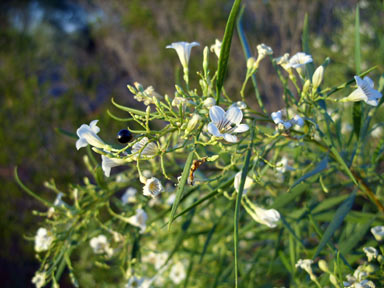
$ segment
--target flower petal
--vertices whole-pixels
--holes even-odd
[[[235,106],[231,106],[225,113],[225,118],[231,122],[237,125],[242,121],[243,115],[242,111],[237,107]]]
[[[366,76],[362,79],[368,84],[368,85],[370,88],[374,88],[374,83],[372,79],[370,77]]]
[[[232,132],[235,133],[240,133],[245,132],[249,130],[249,126],[246,124],[239,124],[241,125],[237,125]]]
[[[221,134],[216,126],[213,122],[210,122],[208,125],[208,132],[214,136],[218,137],[222,137],[223,135]]]
[[[214,105],[216,106],[212,106],[209,111],[210,119],[211,117],[212,122],[217,123],[221,122],[225,117],[225,112],[221,107]]]
[[[223,135],[225,140],[228,142],[233,143],[234,143],[238,142],[238,138],[234,135],[228,134],[227,133]]]
[[[84,138],[81,138],[77,140],[76,143],[76,149],[78,150],[83,147],[85,147],[89,144],[88,143]]]
[[[89,126],[92,131],[96,134],[99,132],[100,132],[100,128],[97,126],[98,120],[95,120],[91,121]]]

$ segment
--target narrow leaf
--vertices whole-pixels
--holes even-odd
[[[361,61],[360,46],[360,35],[359,12],[359,8],[357,5],[356,9],[355,24],[355,61],[356,75],[360,74]],[[362,109],[362,103],[360,102],[355,102],[353,105],[353,109],[352,113],[353,119],[353,127],[354,133],[358,139],[359,137],[361,127]]]
[[[191,151],[189,154],[184,167],[183,172],[176,191],[176,198],[173,204],[171,212],[170,219],[168,225],[168,229],[170,229],[170,227],[174,219],[175,214],[181,198],[187,178],[189,175],[190,168],[192,164],[193,159],[194,151]]]
[[[310,54],[309,41],[309,27],[308,14],[306,13],[305,15],[303,27],[302,38],[302,47],[303,51],[307,54]],[[308,78],[311,79],[314,71],[314,65],[313,63],[309,63],[307,64],[306,65],[306,70],[308,74]]]
[[[333,235],[340,226],[342,223],[344,219],[350,211],[354,202],[356,195],[356,191],[354,191],[339,207],[336,212],[333,219],[327,228],[324,234],[316,251],[314,258],[317,257],[322,250],[332,237]]]
[[[216,100],[217,106],[219,103],[221,90],[223,85],[224,79],[226,73],[230,50],[232,38],[238,12],[239,12],[241,0],[235,0],[228,18],[225,30],[221,48],[220,55],[218,62],[218,70],[216,86]]]
[[[301,177],[292,185],[290,189],[294,188],[294,187],[302,182],[307,179],[317,174],[318,174],[327,168],[328,164],[328,157],[326,157],[320,162],[319,162],[315,168]]]

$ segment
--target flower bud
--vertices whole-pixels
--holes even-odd
[[[337,279],[334,274],[330,274],[329,279],[332,284],[336,287],[340,287],[339,286]]]
[[[207,71],[208,70],[209,58],[209,51],[208,46],[206,46],[203,51],[203,67],[204,71]]]
[[[324,272],[330,273],[329,272],[328,266],[325,260],[321,259],[320,261],[319,259],[318,265],[320,269]]]
[[[254,57],[250,57],[249,59],[248,57],[247,64],[247,69],[249,70],[253,69],[253,66],[256,60]]]
[[[209,97],[205,99],[203,103],[204,106],[209,109],[210,108],[216,104],[216,100],[212,97]]]
[[[313,89],[317,89],[321,84],[323,80],[324,76],[324,68],[323,66],[319,66],[315,71],[312,77],[312,79]]]
[[[311,83],[310,80],[306,80],[303,87],[302,91],[302,95],[306,95],[308,93],[310,86]]]
[[[145,91],[144,90],[144,87],[139,83],[138,82],[134,82],[134,84],[137,90],[141,92]]]
[[[191,131],[195,129],[196,125],[201,121],[202,117],[198,114],[193,114],[192,118],[189,121],[187,127],[185,131],[185,135],[188,135]]]
[[[137,93],[136,89],[132,86],[128,84],[127,87],[130,91],[132,94],[136,94]]]

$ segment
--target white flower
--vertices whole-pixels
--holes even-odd
[[[143,195],[147,196],[151,196],[153,198],[157,197],[163,190],[163,187],[159,179],[153,177],[151,178],[146,180],[145,187],[144,185],[143,191]]]
[[[62,197],[65,195],[61,192],[60,191],[56,198],[53,204],[54,206],[58,207],[62,207],[66,204],[65,203],[62,199]],[[54,207],[50,207],[48,211],[48,217],[52,217],[54,215],[55,209]]]
[[[125,192],[121,198],[121,200],[123,204],[134,203],[136,202],[136,197],[137,189],[133,188],[134,187],[129,187]]]
[[[146,178],[151,178],[152,176],[152,172],[150,170],[146,169],[142,171],[142,175]]]
[[[258,45],[257,46],[258,55],[258,59],[261,59],[260,60],[266,56],[268,55],[272,55],[273,53],[273,52],[272,48],[268,46],[263,43]]]
[[[283,156],[281,160],[280,161],[276,163],[276,170],[277,172],[282,174],[286,172],[287,171],[291,171],[295,169],[288,165],[288,158],[284,156]]]
[[[276,58],[275,59],[276,63],[281,66],[282,66],[282,68],[288,71],[292,70],[291,69],[291,67],[289,63],[289,53],[285,53],[283,56]]]
[[[209,109],[216,104],[216,100],[212,97],[210,97],[206,98],[203,102],[203,105],[207,108]]]
[[[184,267],[182,263],[180,262],[178,262],[172,266],[169,276],[172,281],[177,285],[181,283],[186,277],[186,272]]]
[[[380,138],[383,134],[383,128],[380,126],[375,127],[371,132],[371,135],[375,138]]]
[[[154,265],[155,269],[158,270],[164,265],[169,256],[170,255],[166,252],[159,253],[155,253],[151,251],[149,254],[143,256],[142,259],[143,262],[147,262]]]
[[[216,39],[214,45],[211,45],[210,50],[210,51],[215,53],[218,58],[220,57],[220,54],[222,43],[220,40]]]
[[[132,86],[128,85],[129,90],[134,94],[134,99],[135,99],[140,102],[142,102],[147,106],[150,104],[154,104],[156,103],[156,99],[160,100],[163,99],[163,96],[156,92],[152,86],[148,86],[145,90],[141,84],[137,82],[134,83],[134,84],[137,90],[135,90]]]
[[[239,192],[240,185],[242,172],[240,171],[235,175],[234,182],[234,187],[237,193]],[[253,184],[253,179],[247,176],[246,177],[243,190],[243,195],[245,195],[249,189]]]
[[[382,96],[382,94],[378,91],[374,89],[374,82],[367,76],[366,76],[362,79],[358,76],[354,77],[358,87],[347,97],[341,99],[340,102],[352,102],[363,101],[372,106],[377,106],[379,101]]]
[[[378,255],[378,251],[373,247],[364,247],[363,250],[366,255],[368,259],[368,262],[370,262],[374,259],[376,259]]]
[[[78,128],[76,133],[79,138],[76,143],[76,147],[78,151],[81,147],[86,147],[88,144],[95,147],[99,148],[103,148],[107,145],[104,142],[97,134],[100,130],[100,129],[97,125],[98,120],[94,120],[89,124],[91,125],[83,124]]]
[[[271,228],[277,227],[277,223],[280,219],[280,215],[278,211],[274,209],[264,209],[258,206],[253,204],[252,207],[253,213],[250,214],[253,219],[257,222],[261,224],[265,225]]]
[[[197,125],[201,122],[202,118],[199,114],[194,113],[189,121],[187,125],[187,127],[185,131],[185,135],[187,135],[196,128],[196,124]]]
[[[347,280],[348,281],[343,281],[343,283],[344,287],[359,288],[375,288],[375,284],[371,281],[365,279],[368,275],[364,270],[363,272],[364,267],[360,265],[357,268],[354,272],[353,276],[349,275],[346,276]]]
[[[140,158],[143,156],[148,157],[152,157],[156,155],[158,151],[158,149],[157,145],[153,142],[149,142],[149,140],[147,137],[143,137],[140,141],[136,142],[132,147],[132,149],[131,153],[134,154],[140,154]],[[138,155],[135,155],[136,158],[138,158]]]
[[[128,218],[128,222],[132,225],[141,228],[140,233],[144,233],[144,232],[146,228],[146,222],[148,218],[147,214],[146,213],[143,209],[139,208],[137,209],[136,210],[136,214]]]
[[[110,176],[111,168],[112,168],[123,165],[127,162],[126,160],[118,158],[111,158],[104,155],[101,155],[102,159],[102,170],[103,170],[106,177],[108,177]]]
[[[298,267],[304,270],[309,274],[313,274],[312,267],[311,269],[311,264],[313,264],[313,260],[309,259],[299,259],[295,266],[297,269]]]
[[[231,107],[225,112],[221,107],[217,106],[210,107],[209,114],[212,122],[208,123],[208,130],[210,134],[217,137],[224,138],[227,142],[236,143],[238,140],[236,136],[231,133],[239,133],[247,131],[249,128],[247,124],[240,124],[241,120],[242,122],[243,115],[242,111],[236,107]]]
[[[377,241],[382,241],[384,238],[384,226],[376,226],[370,229],[371,232],[374,236]]]
[[[295,126],[303,127],[304,125],[304,121],[299,115],[295,115],[290,121],[291,121],[292,125],[297,125]]]
[[[46,277],[46,273],[44,272],[36,272],[31,282],[34,284],[35,284],[36,288],[40,288],[44,286],[45,284]]]
[[[35,250],[36,252],[40,252],[48,250],[50,246],[54,239],[51,232],[46,229],[41,227],[42,228],[39,228],[35,237]]]
[[[100,236],[94,237],[90,240],[90,245],[93,250],[95,254],[101,254],[105,253],[109,256],[112,256],[113,252],[113,250],[109,245],[109,244],[108,240],[106,236],[102,234],[98,235]]]
[[[169,45],[165,47],[175,49],[179,57],[181,63],[184,69],[188,69],[188,65],[191,51],[192,47],[201,45],[197,42],[191,42],[193,43],[185,42],[176,42]]]
[[[242,101],[238,101],[234,103],[229,107],[233,107],[233,106],[238,108],[242,110],[246,109],[247,107],[246,103]]]
[[[173,193],[167,198],[166,203],[171,206],[171,204],[172,206],[176,198],[176,193]]]
[[[297,53],[289,59],[289,63],[288,66],[296,69],[300,68],[304,68],[306,64],[313,62],[311,55],[309,55],[303,52],[299,52]]]
[[[292,125],[290,121],[284,121],[282,117],[282,110],[279,110],[279,111],[271,113],[271,116],[273,121],[279,128],[281,127],[285,129],[288,129],[292,127]]]

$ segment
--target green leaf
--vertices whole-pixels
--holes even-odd
[[[310,53],[309,42],[309,29],[308,14],[306,13],[305,15],[303,27],[302,38],[302,47],[303,51],[307,54],[312,54]],[[314,66],[313,62],[311,63],[306,64],[306,70],[308,74],[308,79],[312,79],[312,77],[314,70]]]
[[[139,115],[140,116],[144,116],[144,117],[146,116],[146,112],[139,110],[124,106],[119,104],[115,102],[114,98],[112,98],[111,101],[113,105],[121,110],[132,113],[133,114]]]
[[[218,62],[218,70],[216,86],[216,100],[217,106],[219,103],[221,90],[223,85],[224,79],[226,73],[230,50],[232,38],[238,12],[239,12],[241,0],[235,0],[228,18],[225,30],[221,48],[220,55]]]
[[[340,155],[336,148],[332,146],[330,149],[334,156],[336,160],[342,167],[354,183],[356,185],[358,185],[357,181],[347,165],[344,160]]]
[[[276,198],[271,208],[276,209],[282,208],[283,207],[288,203],[292,202],[293,200],[298,198],[303,192],[305,192],[309,185],[304,183],[301,183],[290,189],[285,193],[283,193]]]
[[[319,162],[317,166],[312,170],[301,177],[292,185],[290,189],[294,188],[294,187],[302,182],[307,179],[321,172],[327,168],[328,164],[328,157],[326,157],[320,162]]]
[[[349,237],[347,241],[344,242],[339,244],[340,249],[340,253],[344,255],[348,255],[357,244],[362,240],[376,218],[375,217],[363,223],[357,225],[359,225],[359,229],[356,230],[351,233],[354,235],[350,235],[353,237]]]
[[[359,12],[359,8],[357,5],[356,9],[355,24],[355,61],[356,75],[360,74],[361,61],[360,46],[360,35]],[[353,119],[353,127],[354,133],[358,139],[359,137],[361,127],[362,111],[362,103],[360,102],[355,102],[353,105],[353,109],[352,113]]]
[[[241,177],[240,185],[236,200],[234,216],[234,243],[235,265],[235,287],[239,287],[238,270],[239,266],[238,259],[238,251],[239,245],[238,241],[239,233],[239,227],[240,209],[242,196],[246,177],[247,176],[250,160],[252,150],[254,133],[253,132],[253,128],[252,131],[251,141],[248,146],[247,151],[242,170]]]
[[[57,128],[55,129],[56,131],[57,132],[61,134],[69,137],[74,139],[78,139],[78,136],[74,133],[61,128]]]
[[[184,189],[185,184],[189,175],[189,172],[192,164],[194,153],[192,150],[189,154],[184,167],[183,172],[176,191],[176,197],[172,207],[170,218],[168,225],[168,229],[170,229],[170,227],[173,221],[174,221],[174,217],[178,206]]]
[[[314,258],[316,258],[325,246],[342,223],[344,219],[350,211],[354,202],[356,195],[356,191],[354,191],[339,207],[336,212],[333,219],[327,228],[319,244],[315,254]]]

